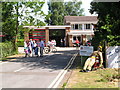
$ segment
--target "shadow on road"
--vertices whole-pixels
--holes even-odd
[[[77,53],[77,50],[67,50],[65,51],[58,51],[55,53],[51,55],[47,54],[49,55],[45,55],[42,57],[30,57],[24,58],[26,57],[19,57],[13,58],[11,59],[15,59],[17,60],[9,61],[10,62],[22,63],[23,67],[26,67],[30,69],[30,70],[42,68],[43,69],[49,69],[56,70],[63,69],[67,64],[74,54]]]

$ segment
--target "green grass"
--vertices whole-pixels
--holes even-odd
[[[113,74],[113,70],[109,70],[107,68],[105,72],[107,72],[105,73],[102,73],[103,70],[102,70],[93,71],[88,73],[78,72],[80,71],[76,70],[76,79],[74,79],[76,83],[70,83],[72,84],[70,88],[116,88],[119,86],[115,85],[119,82],[112,82],[105,78],[105,76],[106,78],[108,74],[112,74],[111,73],[107,73],[108,72],[107,71],[111,71]],[[100,72],[101,73],[103,74],[101,76]],[[115,70],[114,73],[116,73]]]
[[[109,68],[103,69],[99,69],[95,71],[87,72],[79,72],[82,68],[86,59],[87,59],[87,57],[83,57],[83,60],[81,65],[80,56],[78,56],[75,61],[75,69],[73,71],[71,78],[70,77],[68,84],[67,82],[66,88],[118,88],[118,82],[114,82],[115,79],[120,79],[120,75],[118,73],[118,69],[107,69]]]

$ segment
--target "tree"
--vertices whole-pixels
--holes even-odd
[[[5,36],[6,34],[5,40],[12,41],[13,41],[14,45],[15,49],[16,48],[17,36],[19,32],[19,27],[22,27],[19,25],[42,25],[45,23],[41,22],[40,17],[45,15],[41,9],[44,3],[45,2],[2,2],[2,31]]]
[[[15,28],[15,20],[13,19],[14,17],[12,13],[13,11],[13,4],[15,4],[11,2],[11,3],[6,2],[2,2],[2,29],[3,35],[6,35],[5,39],[9,41],[9,40],[13,40],[13,38],[15,35],[15,30],[14,32]]]
[[[82,12],[83,14],[83,9],[81,7],[82,2],[79,1],[79,2],[76,0],[72,1],[74,2],[61,2],[63,1],[59,2],[52,2],[52,1],[48,3],[49,10],[48,14],[49,13],[46,17],[45,23],[46,21],[48,24],[49,25],[63,25],[64,23],[64,16],[67,16],[65,15],[70,16],[79,16],[83,15]]]
[[[93,13],[97,13],[98,15],[98,21],[99,19],[97,26],[98,24],[98,30],[99,31],[95,32],[95,36],[93,40],[95,41],[93,41],[94,45],[96,43],[101,44],[99,43],[103,44],[104,41],[107,41],[110,46],[120,45],[120,26],[119,28],[120,24],[120,12],[119,8],[120,2],[92,2],[91,5],[90,13],[93,14]]]
[[[83,16],[83,11],[84,11],[82,7],[81,9],[81,6],[82,2],[80,1],[74,0],[71,2],[72,1],[66,2],[64,3],[65,7],[65,15],[72,16]]]
[[[60,2],[52,2],[52,1],[48,3],[49,10],[48,14],[49,13],[46,17],[45,23],[46,22],[47,22],[49,26],[50,25],[63,25],[64,9],[64,5],[62,1]]]

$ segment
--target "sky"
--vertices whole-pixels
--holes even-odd
[[[82,5],[81,6],[84,10],[85,17],[86,16],[94,16],[96,15],[92,15],[90,14],[88,9],[90,9],[90,5],[91,1],[94,1],[92,0],[79,0],[82,1]],[[47,14],[48,14],[47,10],[48,12],[47,0],[44,1],[46,1],[42,9],[46,15]],[[67,1],[71,1],[69,0],[64,0]]]

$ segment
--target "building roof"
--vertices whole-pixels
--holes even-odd
[[[97,22],[98,21],[97,16],[66,16],[64,17],[65,23],[76,22]]]

